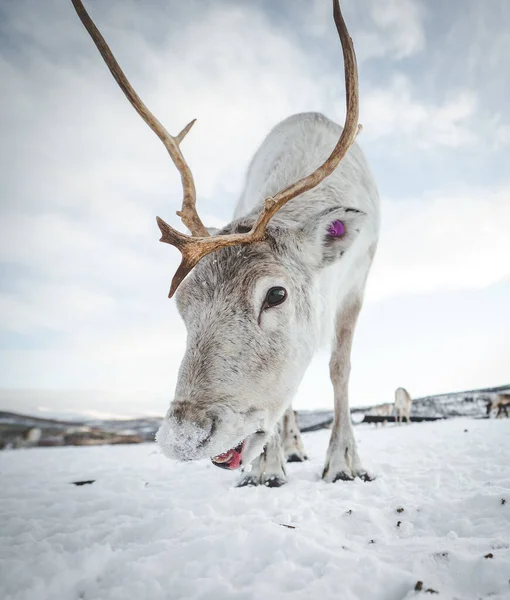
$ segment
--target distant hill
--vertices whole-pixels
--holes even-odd
[[[510,384],[501,386],[456,392],[447,393],[416,398],[413,398],[411,416],[422,417],[429,417],[448,418],[460,416],[477,417],[486,416],[487,402],[494,394],[501,392],[510,392]],[[356,407],[351,409],[351,413],[369,413],[375,406],[369,406],[365,407]],[[412,394],[412,390],[408,390]]]
[[[456,392],[413,398],[411,417],[446,418],[465,416],[475,418],[485,417],[487,410],[487,401],[495,394],[501,392],[510,392],[510,384],[501,386]],[[299,411],[299,424],[302,431],[311,431],[326,426],[332,422],[334,414],[333,410],[328,411]],[[351,408],[351,414],[354,415],[353,422],[360,423],[363,419],[363,415],[371,413],[377,405]]]
[[[72,421],[32,416],[6,411],[0,411],[0,423],[7,423],[26,424],[27,427],[32,427],[55,428],[83,425],[84,421],[78,420]]]
[[[37,416],[24,415],[6,411],[0,411],[0,447],[25,447],[29,445],[53,445],[111,443],[134,443],[146,441],[154,441],[154,437],[161,423],[162,417],[145,417],[126,419],[62,420]],[[434,395],[413,399],[411,417],[448,418],[463,416],[478,418],[486,416],[487,401],[497,392],[510,392],[510,384],[502,386]],[[303,432],[324,428],[332,423],[334,414],[332,410],[298,411],[299,425]],[[376,405],[362,407],[353,407],[350,414],[356,415],[353,420],[357,423],[363,419],[363,414],[370,414]],[[37,443],[26,441],[29,430],[41,430]]]

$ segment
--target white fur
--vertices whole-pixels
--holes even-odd
[[[391,416],[393,413],[394,408],[393,404],[389,403],[385,404],[383,404],[375,407],[371,410],[371,414],[378,416]]]
[[[403,388],[398,388],[395,392],[395,400],[394,407],[395,421],[400,424],[404,418],[409,424],[410,420],[410,416],[412,404],[412,400],[408,392]]]
[[[203,259],[181,285],[177,293],[177,303],[188,329],[188,343],[168,421],[157,436],[159,442],[169,456],[198,458],[212,455],[212,448],[225,451],[245,438],[244,464],[257,456],[269,440],[277,439],[271,434],[288,407],[314,354],[321,346],[332,344],[331,374],[335,400],[335,419],[324,475],[330,481],[366,474],[358,457],[348,409],[348,385],[352,339],[358,314],[361,308],[366,280],[377,245],[380,219],[377,188],[361,150],[354,144],[336,170],[317,187],[293,199],[278,212],[270,223],[283,248],[274,255],[265,241],[260,245],[267,258],[267,272],[250,286],[243,285],[242,276],[250,250],[241,248],[234,257],[239,266],[232,270],[228,253]],[[248,170],[245,188],[235,209],[234,221],[252,222],[262,208],[264,200],[315,170],[329,155],[339,139],[341,127],[318,113],[303,113],[286,119],[274,128],[255,155]],[[279,307],[261,312],[257,327],[250,315],[256,310],[270,285],[283,285],[289,292],[288,300]],[[326,238],[328,226],[336,218],[346,223],[346,234],[339,239]],[[247,411],[256,411],[265,436],[255,431],[252,416]],[[204,439],[212,440],[189,454],[189,444]],[[180,429],[183,419],[192,422],[201,431]],[[263,370],[257,362],[265,351],[268,359]],[[266,452],[265,465],[280,462]],[[284,454],[272,443],[279,457]]]
[[[320,296],[316,305],[316,348],[329,344],[334,336],[336,314],[345,297],[354,291],[362,297],[368,271],[371,261],[367,255],[368,248],[377,244],[380,225],[380,213],[378,192],[360,148],[355,143],[332,175],[316,188],[289,202],[277,215],[278,222],[289,226],[302,222],[313,215],[322,207],[338,204],[363,211],[366,215],[363,231],[347,254],[337,263],[325,268],[318,278],[318,288]],[[301,113],[288,118],[275,127],[265,140],[255,155],[249,168],[245,188],[234,211],[234,220],[262,207],[263,200],[271,196],[317,168],[328,156],[338,140],[341,130],[339,126],[317,113]],[[360,186],[358,179],[362,170],[368,175]]]

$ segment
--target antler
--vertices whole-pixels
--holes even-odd
[[[213,236],[209,236],[196,211],[196,194],[192,174],[178,146],[195,121],[187,125],[177,137],[172,137],[146,107],[131,86],[112,54],[108,46],[83,7],[81,0],[72,0],[75,9],[117,82],[133,106],[164,144],[181,175],[184,192],[182,210],[177,212],[183,223],[191,230],[191,236],[180,233],[157,216],[157,222],[162,234],[160,241],[170,244],[178,248],[182,256],[181,263],[173,278],[169,295],[171,298],[185,277],[204,256],[223,247],[250,244],[261,241],[265,238],[267,225],[271,218],[289,201],[299,195],[314,188],[333,172],[354,142],[361,128],[358,124],[359,108],[357,63],[353,45],[342,15],[338,0],[333,0],[333,15],[343,50],[346,94],[346,117],[344,127],[337,143],[327,160],[312,173],[264,201],[264,208],[250,231],[246,233]]]
[[[137,112],[163,143],[180,174],[183,188],[183,196],[182,209],[177,214],[193,235],[206,237],[210,235],[196,212],[196,191],[192,173],[179,148],[180,144],[197,119],[192,120],[176,137],[172,136],[146,106],[132,87],[103,37],[93,22],[80,0],[71,0],[74,7],[81,21],[88,32],[117,83]]]

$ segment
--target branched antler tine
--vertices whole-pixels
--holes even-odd
[[[191,237],[176,230],[169,225],[160,217],[156,217],[157,223],[162,235],[159,241],[170,244],[178,249],[181,253],[181,263],[172,280],[169,296],[171,298],[182,281],[198,262],[201,258],[211,251],[210,248],[218,247],[218,242],[216,238],[210,236],[206,238]]]
[[[179,145],[195,123],[197,119],[193,119],[191,122],[186,125],[180,133],[176,136],[176,140]]]
[[[208,251],[196,241],[204,238],[194,238],[181,233],[173,228],[164,221],[160,217],[156,217],[157,223],[162,235],[159,241],[170,244],[178,249],[181,253],[182,259],[179,267],[173,277],[169,297],[171,298],[182,281],[198,262]]]
[[[157,223],[162,235],[159,241],[169,244],[177,248],[182,251],[186,244],[190,242],[193,238],[182,233],[176,230],[169,225],[162,219],[160,217],[156,217]]]
[[[193,235],[207,237],[209,233],[200,219],[196,210],[196,189],[191,171],[180,150],[179,145],[195,121],[189,124],[175,137],[171,136],[165,128],[146,106],[132,87],[103,37],[88,14],[81,0],[71,0],[76,11],[82,23],[94,42],[102,57],[119,86],[132,105],[145,122],[154,132],[163,143],[180,174],[183,188],[183,197],[181,217],[183,222]]]
[[[180,264],[172,280],[170,289],[168,297],[172,298],[175,292],[181,283],[184,279],[195,266],[199,259],[195,262],[187,260],[186,256],[183,256]]]
[[[263,233],[269,220],[290,200],[301,194],[314,188],[333,172],[354,142],[362,127],[358,126],[359,110],[358,75],[356,57],[353,45],[340,9],[339,0],[333,0],[333,15],[343,50],[346,94],[346,114],[345,123],[340,137],[334,149],[326,161],[312,173],[281,191],[272,198],[266,200],[264,208],[252,230],[253,234],[257,233],[257,240]]]

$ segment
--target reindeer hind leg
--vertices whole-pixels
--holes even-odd
[[[308,460],[302,440],[297,418],[297,414],[289,407],[285,413],[283,418],[282,433],[282,440],[284,455],[287,462],[303,462]]]

